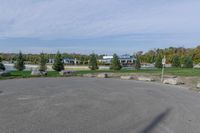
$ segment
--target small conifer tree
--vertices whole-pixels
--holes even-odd
[[[47,67],[46,65],[47,61],[47,60],[44,53],[41,53],[40,56],[40,66],[39,70],[42,71],[46,71]]]
[[[0,63],[0,71],[5,71],[6,69],[3,63],[1,61]]]
[[[94,53],[90,55],[89,66],[90,69],[93,70],[97,70],[98,68],[97,59],[95,54]]]
[[[179,56],[175,55],[172,60],[172,67],[178,67],[176,68],[181,67],[181,62]]]
[[[52,68],[56,71],[60,71],[64,70],[64,65],[62,56],[59,51],[58,51],[55,57],[54,63]]]
[[[142,67],[141,66],[140,59],[138,55],[136,55],[136,56],[135,69],[138,70]]]
[[[2,62],[2,57],[0,55],[0,71],[5,71],[6,69],[3,63]]]
[[[110,68],[112,70],[121,70],[122,67],[120,63],[119,58],[116,53],[115,55],[114,53],[113,57]]]
[[[162,68],[162,59],[161,55],[158,55],[156,58],[155,67],[158,68]]]
[[[191,57],[186,57],[184,60],[184,65],[182,65],[186,68],[193,68],[193,61]]]
[[[23,71],[25,68],[24,58],[22,52],[20,51],[18,55],[16,60],[15,67],[18,71]]]

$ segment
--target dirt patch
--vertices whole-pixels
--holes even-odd
[[[185,84],[180,85],[183,86],[184,86],[190,89],[191,90],[200,91],[200,89],[197,89],[196,87],[199,82],[200,84],[200,78],[198,77],[192,76],[194,77],[188,77],[190,76],[185,77],[172,75],[164,75],[164,79],[169,78],[177,78]],[[108,77],[111,78],[119,78],[123,76],[129,76],[134,77],[133,79],[137,80],[137,77],[141,77],[141,76],[154,79],[155,82],[161,82],[161,74],[157,74],[141,73],[108,73]],[[93,76],[95,75],[94,73]]]

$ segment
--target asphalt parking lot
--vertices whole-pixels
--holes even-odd
[[[116,79],[79,78],[35,78],[33,79],[19,79],[0,81],[0,133],[196,133],[200,132],[200,94],[198,93],[192,92],[184,88],[158,84],[159,83],[149,83]]]

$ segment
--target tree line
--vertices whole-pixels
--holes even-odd
[[[147,52],[143,52],[141,51],[137,53],[140,57],[141,62],[144,63],[155,63],[158,57],[166,57],[166,62],[169,64],[173,64],[173,61],[178,59],[175,59],[178,57],[180,61],[180,64],[183,64],[187,61],[185,60],[190,60],[190,59],[196,64],[200,63],[200,46],[195,47],[197,48],[187,48],[181,47],[175,48],[177,47],[171,47],[163,49],[158,49],[150,50]]]
[[[60,71],[64,70],[64,67],[63,56],[60,52],[56,52],[58,53],[54,56],[54,62],[52,66],[52,68],[56,71]],[[14,67],[19,71],[23,71],[25,68],[25,58],[26,56],[21,53],[23,52],[19,52],[19,53],[15,58]],[[91,70],[95,70],[99,69],[98,65],[98,60],[99,56],[93,53],[94,54],[89,55],[88,62],[88,66]],[[38,62],[39,66],[39,71],[46,71],[47,69],[47,65],[46,65],[48,61],[48,57],[43,53],[42,52],[39,56]],[[121,70],[122,67],[118,57],[117,54],[114,54],[110,65],[110,69],[113,70]],[[5,67],[2,62],[2,58],[0,55],[0,70],[5,70]],[[139,57],[136,57],[139,59],[136,62],[135,68],[138,69],[140,69],[141,66],[140,65]]]
[[[63,58],[75,58],[80,61],[81,66],[82,65],[88,65],[91,70],[96,70],[98,69],[98,65],[104,65],[97,61],[102,58],[105,55],[90,54],[92,55],[71,54],[65,53],[61,54],[60,52],[57,52],[57,54],[47,54],[43,53],[39,54],[22,54],[21,52],[18,54],[8,54],[4,53],[0,54],[0,70],[5,70],[5,66],[3,65],[2,60],[9,61],[15,63],[15,68],[20,71],[24,70],[25,68],[25,64],[40,64],[40,68],[41,72],[46,70],[46,65],[48,61],[48,59],[55,59],[55,61],[53,65],[53,69],[57,71],[65,70],[64,69]],[[166,59],[166,63],[172,64],[172,67],[179,67],[192,68],[193,64],[197,64],[200,63],[200,46],[195,47],[197,48],[190,48],[178,47],[180,48],[171,47],[163,49],[159,49],[149,50],[150,51],[143,53],[145,52],[140,51],[135,54],[136,60],[135,64],[134,66],[137,70],[141,68],[141,63],[154,63],[156,68],[161,68],[162,66],[162,59],[165,55]],[[110,67],[111,70],[120,70],[122,67],[119,61],[119,57],[115,54],[114,53],[113,58]]]

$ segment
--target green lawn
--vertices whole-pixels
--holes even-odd
[[[11,76],[24,78],[33,77],[32,75],[31,77],[31,71],[12,71],[11,74]],[[47,76],[45,77],[58,77],[59,75],[59,73],[55,71],[49,71]]]
[[[0,77],[0,81],[2,79],[7,79],[22,78],[29,78],[34,77],[36,76],[31,76],[31,71],[11,71],[10,75],[8,76]],[[59,77],[60,76],[58,72],[54,71],[49,71],[47,76],[43,76],[46,77]]]
[[[161,74],[161,69],[147,69],[143,70],[122,70],[118,71],[108,70],[98,70],[94,71],[88,70],[81,70],[76,72],[75,75],[91,74],[100,73],[136,73],[153,74]],[[165,74],[171,75],[182,76],[199,76],[200,78],[200,69],[196,69],[178,68],[166,68],[165,70]],[[3,79],[23,78],[28,78],[33,77],[35,76],[31,76],[31,71],[11,71],[11,74],[9,76],[1,77],[0,76],[0,80]],[[43,76],[46,77],[60,77],[59,73],[55,71],[49,71],[47,76]]]
[[[146,70],[142,69],[144,70],[122,70],[118,71],[106,70],[98,70],[94,71],[88,70],[79,71],[76,73],[80,75],[83,74],[89,74],[106,72],[109,73],[107,72],[116,73],[140,73],[155,74],[161,74],[161,69],[144,69]],[[165,68],[165,74],[180,76],[200,76],[200,69],[183,68]]]
[[[31,71],[11,71],[11,75],[9,76],[15,77],[26,78],[31,77]]]

